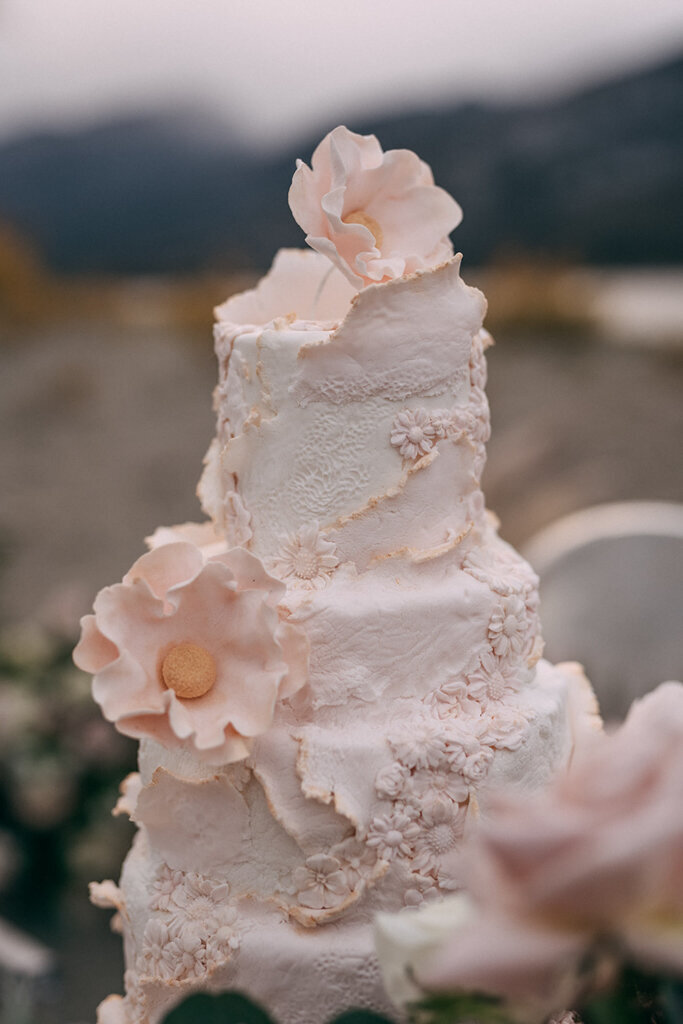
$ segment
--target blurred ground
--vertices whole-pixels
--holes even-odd
[[[114,328],[91,319],[86,323],[14,328],[3,345],[0,384],[0,475],[4,483],[0,515],[0,625],[37,617],[68,633],[100,587],[119,578],[143,549],[143,538],[157,526],[202,517],[194,491],[213,426],[210,395],[216,377],[210,335],[148,327]],[[494,426],[484,483],[489,506],[500,516],[503,536],[518,547],[558,516],[596,503],[628,499],[683,500],[680,452],[683,433],[683,348],[672,345],[662,350],[607,343],[577,325],[570,330],[515,334],[496,326],[498,342],[489,353],[489,395]],[[14,919],[60,952],[62,977],[40,1018],[41,1024],[72,1024],[93,1019],[95,1003],[122,982],[120,938],[109,934],[106,914],[87,905],[84,880],[68,889],[49,915],[38,907]]]

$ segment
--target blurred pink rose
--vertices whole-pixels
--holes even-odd
[[[277,700],[295,693],[306,682],[307,640],[298,628],[280,620],[276,605],[285,587],[266,573],[261,561],[240,547],[208,557],[195,544],[184,542],[163,544],[141,557],[120,583],[102,590],[95,601],[94,614],[83,618],[81,639],[73,655],[78,667],[93,673],[93,696],[120,732],[133,737],[151,736],[165,746],[186,748],[213,765],[238,760],[248,755],[251,739],[269,729]]]
[[[313,153],[311,168],[299,160],[289,193],[289,201],[295,220],[307,234],[306,241],[313,249],[329,258],[359,290],[369,283],[389,280],[439,265],[454,254],[448,235],[462,220],[462,210],[444,189],[435,187],[430,167],[409,150],[392,150],[384,153],[376,137],[357,135],[341,125],[325,137]]]
[[[529,999],[549,1012],[571,1004],[577,990],[580,964],[589,950],[616,949],[619,957],[648,969],[683,972],[683,685],[668,682],[634,705],[624,725],[611,736],[601,735],[580,750],[569,772],[536,797],[499,796],[491,807],[490,819],[483,822],[469,854],[468,891],[479,912],[454,932],[419,979],[430,990],[478,989],[516,1000]]]

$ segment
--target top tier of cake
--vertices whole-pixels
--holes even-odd
[[[365,288],[359,294],[321,254],[284,249],[257,288],[230,300],[217,309],[216,344],[220,379],[215,395],[218,426],[200,488],[204,508],[235,543],[246,543],[258,557],[277,560],[297,533],[315,524],[334,544],[339,561],[363,569],[380,559],[402,554],[419,561],[454,547],[482,516],[484,506],[479,489],[488,425],[483,352],[488,336],[481,329],[486,306],[483,294],[461,282],[457,255],[434,269]],[[306,565],[296,572],[305,579]]]

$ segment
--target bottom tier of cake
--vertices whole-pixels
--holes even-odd
[[[117,909],[115,925],[123,934],[126,960],[126,997],[111,996],[100,1006],[98,1024],[159,1024],[173,1006],[195,990],[239,991],[263,1006],[277,1024],[323,1024],[351,1007],[369,1008],[398,1020],[385,999],[373,950],[372,919],[377,910],[399,911],[457,888],[463,834],[486,809],[487,794],[502,783],[533,789],[566,765],[583,733],[593,727],[595,710],[591,690],[577,665],[553,666],[541,660],[529,685],[515,699],[513,720],[525,726],[514,743],[503,737],[497,749],[460,750],[466,742],[450,719],[433,710],[431,742],[416,733],[418,751],[428,760],[410,767],[410,750],[391,740],[396,723],[355,737],[331,751],[332,736],[318,730],[314,739],[303,730],[294,738],[284,726],[269,736],[270,759],[256,749],[254,762],[220,769],[201,769],[181,753],[160,766],[160,748],[142,744],[140,773],[129,779],[120,805],[140,826],[124,866],[120,887],[109,881],[92,887],[94,902]],[[352,762],[368,773],[368,790],[375,792],[373,818],[363,821],[349,794],[325,792],[325,754],[341,762]],[[459,792],[465,776],[451,767],[462,756],[473,759],[465,796]],[[479,781],[473,769],[486,767]]]
[[[265,1009],[275,1024],[326,1024],[350,1009],[368,1009],[398,1024],[404,1019],[391,1004],[384,991],[374,947],[372,928],[364,922],[335,922],[322,929],[310,930],[286,921],[263,906],[244,907],[245,928],[238,953],[215,969],[199,983],[197,978],[194,983],[133,978],[127,971],[128,993],[126,997],[112,995],[99,1006],[97,1024],[159,1024],[174,1005],[192,992],[200,990],[216,993],[227,991],[239,992]]]

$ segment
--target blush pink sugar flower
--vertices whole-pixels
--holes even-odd
[[[210,556],[194,544],[184,541],[161,545],[140,558],[119,584],[103,589],[96,598],[93,614],[82,619],[82,635],[73,657],[79,667],[94,674],[93,695],[106,717],[120,732],[136,738],[151,737],[167,747],[187,749],[209,763],[218,764],[239,760],[248,754],[252,739],[269,729],[277,701],[298,691],[307,680],[307,639],[298,628],[281,620],[276,607],[285,587],[266,572],[260,560],[240,547]]]
[[[613,734],[599,736],[578,755],[570,771],[537,797],[501,796],[492,807],[490,819],[483,823],[469,855],[468,894],[476,909],[462,928],[457,928],[419,978],[427,988],[436,990],[477,989],[515,1000],[527,999],[548,1010],[557,1009],[547,1002],[560,993],[565,1005],[571,1005],[578,968],[588,950],[606,942],[624,959],[645,968],[683,973],[683,685],[668,682],[634,705],[624,725]]]
[[[289,202],[295,219],[306,233],[306,241],[316,251],[328,257],[357,288],[393,279],[438,265],[451,257],[453,252],[448,236],[463,218],[460,206],[443,190],[435,185],[430,167],[409,150],[383,151],[375,136],[360,136],[340,126],[326,136],[314,151],[310,168],[299,160],[289,193]]]

